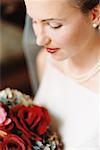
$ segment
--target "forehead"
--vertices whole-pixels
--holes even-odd
[[[32,18],[41,19],[56,17],[65,17],[66,15],[70,15],[73,10],[73,7],[69,4],[69,0],[25,0],[25,2],[27,10],[28,15],[32,17]]]

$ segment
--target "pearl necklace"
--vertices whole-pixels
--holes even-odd
[[[97,74],[100,70],[100,58],[98,61],[95,65],[96,66],[94,66],[87,72],[83,74],[77,76],[73,75],[73,74],[68,68],[68,63],[69,59],[61,61],[59,63],[62,67],[63,66],[64,69],[66,65],[65,65],[67,61],[67,68],[69,71],[68,70],[67,75],[68,75],[68,71],[69,73],[69,76],[73,78],[75,80],[80,83],[83,83],[87,81],[92,78],[92,77],[96,75],[96,72]],[[52,60],[53,62],[52,57],[49,57],[51,58],[51,62]],[[54,61],[56,62],[56,60]],[[58,64],[58,60],[57,62]],[[66,69],[65,68],[65,70],[66,70]]]
[[[99,60],[94,67],[91,68],[88,72],[78,76],[74,76],[70,71],[70,76],[74,79],[80,83],[86,82],[87,81],[91,78],[96,75],[96,72],[97,74],[100,70],[100,60]]]

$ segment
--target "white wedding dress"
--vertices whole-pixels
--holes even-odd
[[[100,126],[99,121],[100,117],[99,113],[100,107],[99,101],[100,99],[99,95],[98,95],[87,88],[77,83],[73,80],[64,75],[64,74],[51,65],[53,64],[48,61],[44,75],[41,84],[37,93],[34,100],[38,104],[46,106],[47,108],[55,118],[55,121],[58,126],[59,130],[61,136],[65,146],[64,150],[100,150],[99,143],[99,124]]]

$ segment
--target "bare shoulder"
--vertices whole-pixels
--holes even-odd
[[[38,77],[40,83],[44,72],[46,63],[47,53],[44,49],[41,49],[37,56],[36,61],[36,62],[37,73]]]

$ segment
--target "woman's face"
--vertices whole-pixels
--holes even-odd
[[[77,54],[83,49],[84,49],[88,42],[89,38],[90,40],[91,34],[90,35],[92,28],[91,22],[89,19],[89,17],[84,16],[80,9],[69,4],[68,0],[25,0],[28,15],[32,18],[32,20],[34,31],[36,35],[36,41],[39,46],[42,46],[47,49],[46,50],[52,54],[52,58],[53,57],[57,60],[63,60],[73,56]]]

